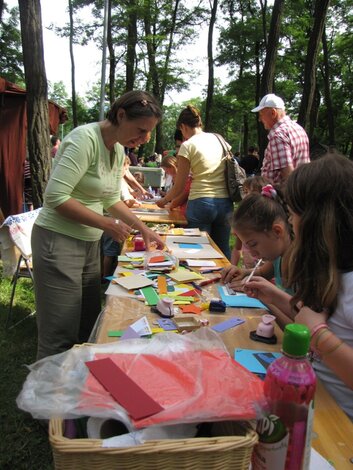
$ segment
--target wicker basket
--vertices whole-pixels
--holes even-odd
[[[119,449],[115,448],[102,448],[102,440],[94,439],[68,439],[63,436],[63,421],[58,419],[50,420],[49,437],[53,451],[55,470],[110,470],[114,469],[121,470],[178,470],[182,469],[195,470],[248,470],[253,448],[259,437],[249,426],[243,435],[227,435],[219,437],[151,441],[140,446]],[[234,427],[231,423],[226,423],[226,433],[234,432]]]

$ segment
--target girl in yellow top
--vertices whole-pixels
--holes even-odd
[[[189,105],[180,113],[177,123],[177,128],[181,130],[185,140],[181,145],[177,155],[178,167],[175,183],[171,189],[157,204],[162,207],[183,193],[189,174],[192,173],[192,179],[186,214],[189,228],[199,228],[209,233],[211,237],[223,252],[227,258],[231,258],[229,245],[230,229],[228,218],[233,209],[233,205],[229,197],[225,177],[225,164],[223,160],[223,149],[217,137],[211,133],[207,133],[202,130],[202,121],[199,112],[193,106]]]

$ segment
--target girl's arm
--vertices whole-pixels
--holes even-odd
[[[319,313],[314,311],[309,308],[304,306],[295,317],[295,322],[308,326],[312,333],[311,346],[312,350],[318,354],[323,362],[351,389],[353,389],[353,348],[343,341],[330,330],[328,326],[317,329],[317,325],[325,325],[327,318],[327,313],[323,312]]]
[[[225,284],[230,282],[230,287],[236,289],[239,283],[242,279],[250,274],[252,270],[251,268],[240,268],[234,265],[231,265],[224,268],[222,272],[222,282]],[[255,275],[263,277],[267,279],[271,279],[274,275],[273,266],[273,262],[267,261],[255,270]],[[231,284],[234,283],[234,285]]]
[[[183,194],[190,171],[190,164],[189,160],[183,157],[178,156],[178,169],[176,177],[175,182],[172,187],[163,198],[156,202],[159,207],[163,207],[169,202]]]

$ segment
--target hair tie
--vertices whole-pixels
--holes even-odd
[[[148,103],[146,99],[144,99],[140,101],[142,105],[142,106],[146,107]]]
[[[275,199],[277,195],[277,192],[271,184],[267,184],[266,186],[262,187],[261,194],[262,195],[271,199]]]

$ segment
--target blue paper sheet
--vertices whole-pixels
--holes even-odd
[[[201,244],[182,243],[179,243],[179,248],[186,249],[196,249],[201,250],[203,248]]]
[[[256,350],[244,349],[235,349],[234,356],[235,361],[236,361],[242,365],[247,369],[255,374],[264,375],[266,374],[267,367],[269,366],[271,362],[282,355],[281,353]]]
[[[269,310],[267,306],[263,304],[260,300],[253,298],[249,297],[245,294],[241,293],[234,295],[229,295],[225,287],[223,286],[218,286],[218,290],[222,300],[225,302],[228,307],[232,307],[255,308],[259,308]]]

